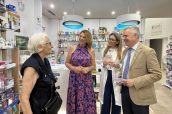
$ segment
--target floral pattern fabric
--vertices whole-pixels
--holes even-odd
[[[68,92],[67,97],[67,114],[97,114],[96,111],[96,100],[94,91],[93,86],[93,81],[92,77],[91,72],[87,73],[88,74],[84,74],[82,73],[78,74],[72,71],[70,71],[69,80]],[[88,51],[87,47],[80,47],[78,46],[72,55],[70,63],[74,66],[81,66],[86,67],[91,65],[91,57]]]

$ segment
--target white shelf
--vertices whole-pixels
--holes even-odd
[[[170,84],[164,83],[163,85],[171,89],[172,89],[172,86],[168,85]]]
[[[1,65],[0,67],[0,71],[11,69],[16,67],[16,63],[9,63],[11,64]]]

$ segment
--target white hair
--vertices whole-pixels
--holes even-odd
[[[46,43],[45,42],[45,38],[47,37],[48,39],[48,35],[44,33],[38,33],[33,35],[32,34],[31,38],[29,38],[28,44],[28,48],[31,53],[37,53],[41,51],[42,50],[38,49],[38,45]]]
[[[124,31],[129,29],[132,30],[133,30],[137,33],[138,37],[140,36],[140,32],[139,27],[135,26],[130,26],[132,27],[129,27],[125,29],[124,30]]]

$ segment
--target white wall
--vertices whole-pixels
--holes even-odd
[[[54,48],[53,48],[56,52],[58,50],[57,45],[58,47],[57,33],[58,33],[57,28],[58,30],[58,21],[55,19],[51,19],[49,22],[49,26],[47,32],[48,30],[48,35],[50,39],[53,44]]]
[[[43,32],[47,34],[48,34],[49,26],[49,21],[50,21],[46,16],[42,16],[42,22]]]
[[[20,19],[21,31],[21,35],[27,36],[30,37],[34,32],[34,0],[25,0],[23,1],[24,5],[24,11],[21,11],[20,14]]]
[[[144,36],[146,41],[149,42],[150,39],[163,39],[162,46],[162,68],[164,67],[163,64],[166,54],[167,45],[168,43],[168,39],[170,36],[171,34],[172,36],[172,18],[149,18],[145,19],[145,34]]]
[[[20,29],[21,29],[20,35],[27,36],[29,37],[35,33],[42,32],[42,0],[22,0],[22,1],[24,5],[24,10],[22,11],[21,12],[18,8],[17,10],[20,16],[20,27],[21,25]],[[38,23],[37,18],[40,18],[40,20]],[[17,4],[16,7],[18,4],[18,2],[17,1],[19,0],[15,0]]]
[[[42,32],[42,0],[34,0],[34,33]]]
[[[172,18],[149,18],[145,19],[145,39],[152,39],[165,38],[169,37],[172,33]]]
[[[44,16],[42,18],[42,26],[45,27],[45,31],[42,31],[48,35],[53,45],[53,49],[57,54],[58,48],[58,39],[57,41],[58,36],[57,33],[58,35],[59,25],[59,21],[56,19],[50,19]]]

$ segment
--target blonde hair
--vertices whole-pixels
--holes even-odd
[[[47,34],[43,33],[39,33],[32,35],[30,39],[29,37],[28,45],[28,48],[31,53],[37,53],[41,51],[42,50],[38,49],[38,45],[46,43],[45,38],[47,37],[48,38]]]
[[[86,44],[88,48],[91,48],[92,46],[92,37],[91,33],[87,30],[84,30],[80,32],[81,33],[79,34],[84,33],[86,40]]]

